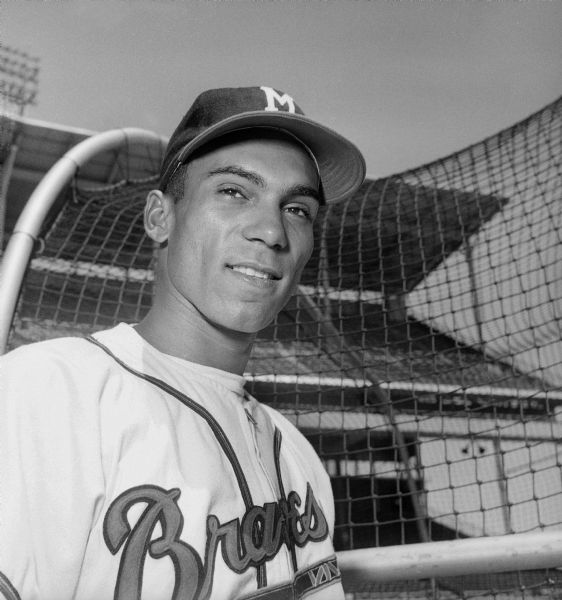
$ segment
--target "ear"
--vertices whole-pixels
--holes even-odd
[[[144,212],[144,226],[147,234],[151,239],[160,244],[166,242],[168,238],[173,224],[174,214],[174,202],[170,197],[159,190],[151,190],[147,196]]]

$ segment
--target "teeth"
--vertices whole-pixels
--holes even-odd
[[[254,269],[250,267],[240,266],[235,266],[231,268],[234,269],[233,270],[243,274],[263,279],[274,279],[271,275]]]

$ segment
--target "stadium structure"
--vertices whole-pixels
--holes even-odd
[[[259,335],[247,372],[249,392],[289,416],[315,446],[331,476],[336,502],[336,548],[345,557],[346,551],[388,547],[389,552],[406,545],[494,538],[512,535],[562,531],[562,243],[562,98],[513,126],[438,161],[382,179],[368,179],[352,199],[324,209],[316,224],[316,246],[297,293],[274,323]],[[35,239],[9,330],[8,348],[48,337],[89,333],[120,321],[137,322],[150,305],[154,251],[142,227],[142,206],[147,190],[154,186],[165,140],[155,134],[121,131],[118,143],[104,144],[72,169],[43,208]],[[551,564],[540,563],[492,569],[494,573],[431,572],[349,581],[348,587],[357,597],[489,598],[562,597],[561,558]],[[100,137],[92,133],[12,115],[2,146],[12,150],[10,163],[2,162],[6,203],[5,240],[22,233],[20,213],[41,201],[37,187],[66,155]]]

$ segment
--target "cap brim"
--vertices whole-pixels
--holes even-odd
[[[194,151],[209,142],[225,134],[241,129],[256,127],[272,127],[287,131],[303,142],[310,150],[316,159],[323,188],[324,198],[327,203],[338,202],[354,193],[364,181],[366,170],[364,158],[356,146],[334,131],[302,115],[294,113],[257,111],[239,114],[223,120],[211,126],[184,146],[170,164],[162,179],[167,180],[178,165],[184,163]]]

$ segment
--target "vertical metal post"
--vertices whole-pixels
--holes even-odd
[[[0,184],[0,257],[2,254],[4,245],[5,231],[5,224],[7,208],[7,199],[9,186],[17,153],[19,148],[17,137],[16,140],[12,142],[7,157],[1,167]]]
[[[502,501],[502,513],[505,533],[514,533],[512,528],[511,519],[511,514],[508,491],[507,478],[505,471],[505,466],[501,449],[501,443],[499,435],[493,437],[494,450],[498,475],[498,484]]]

